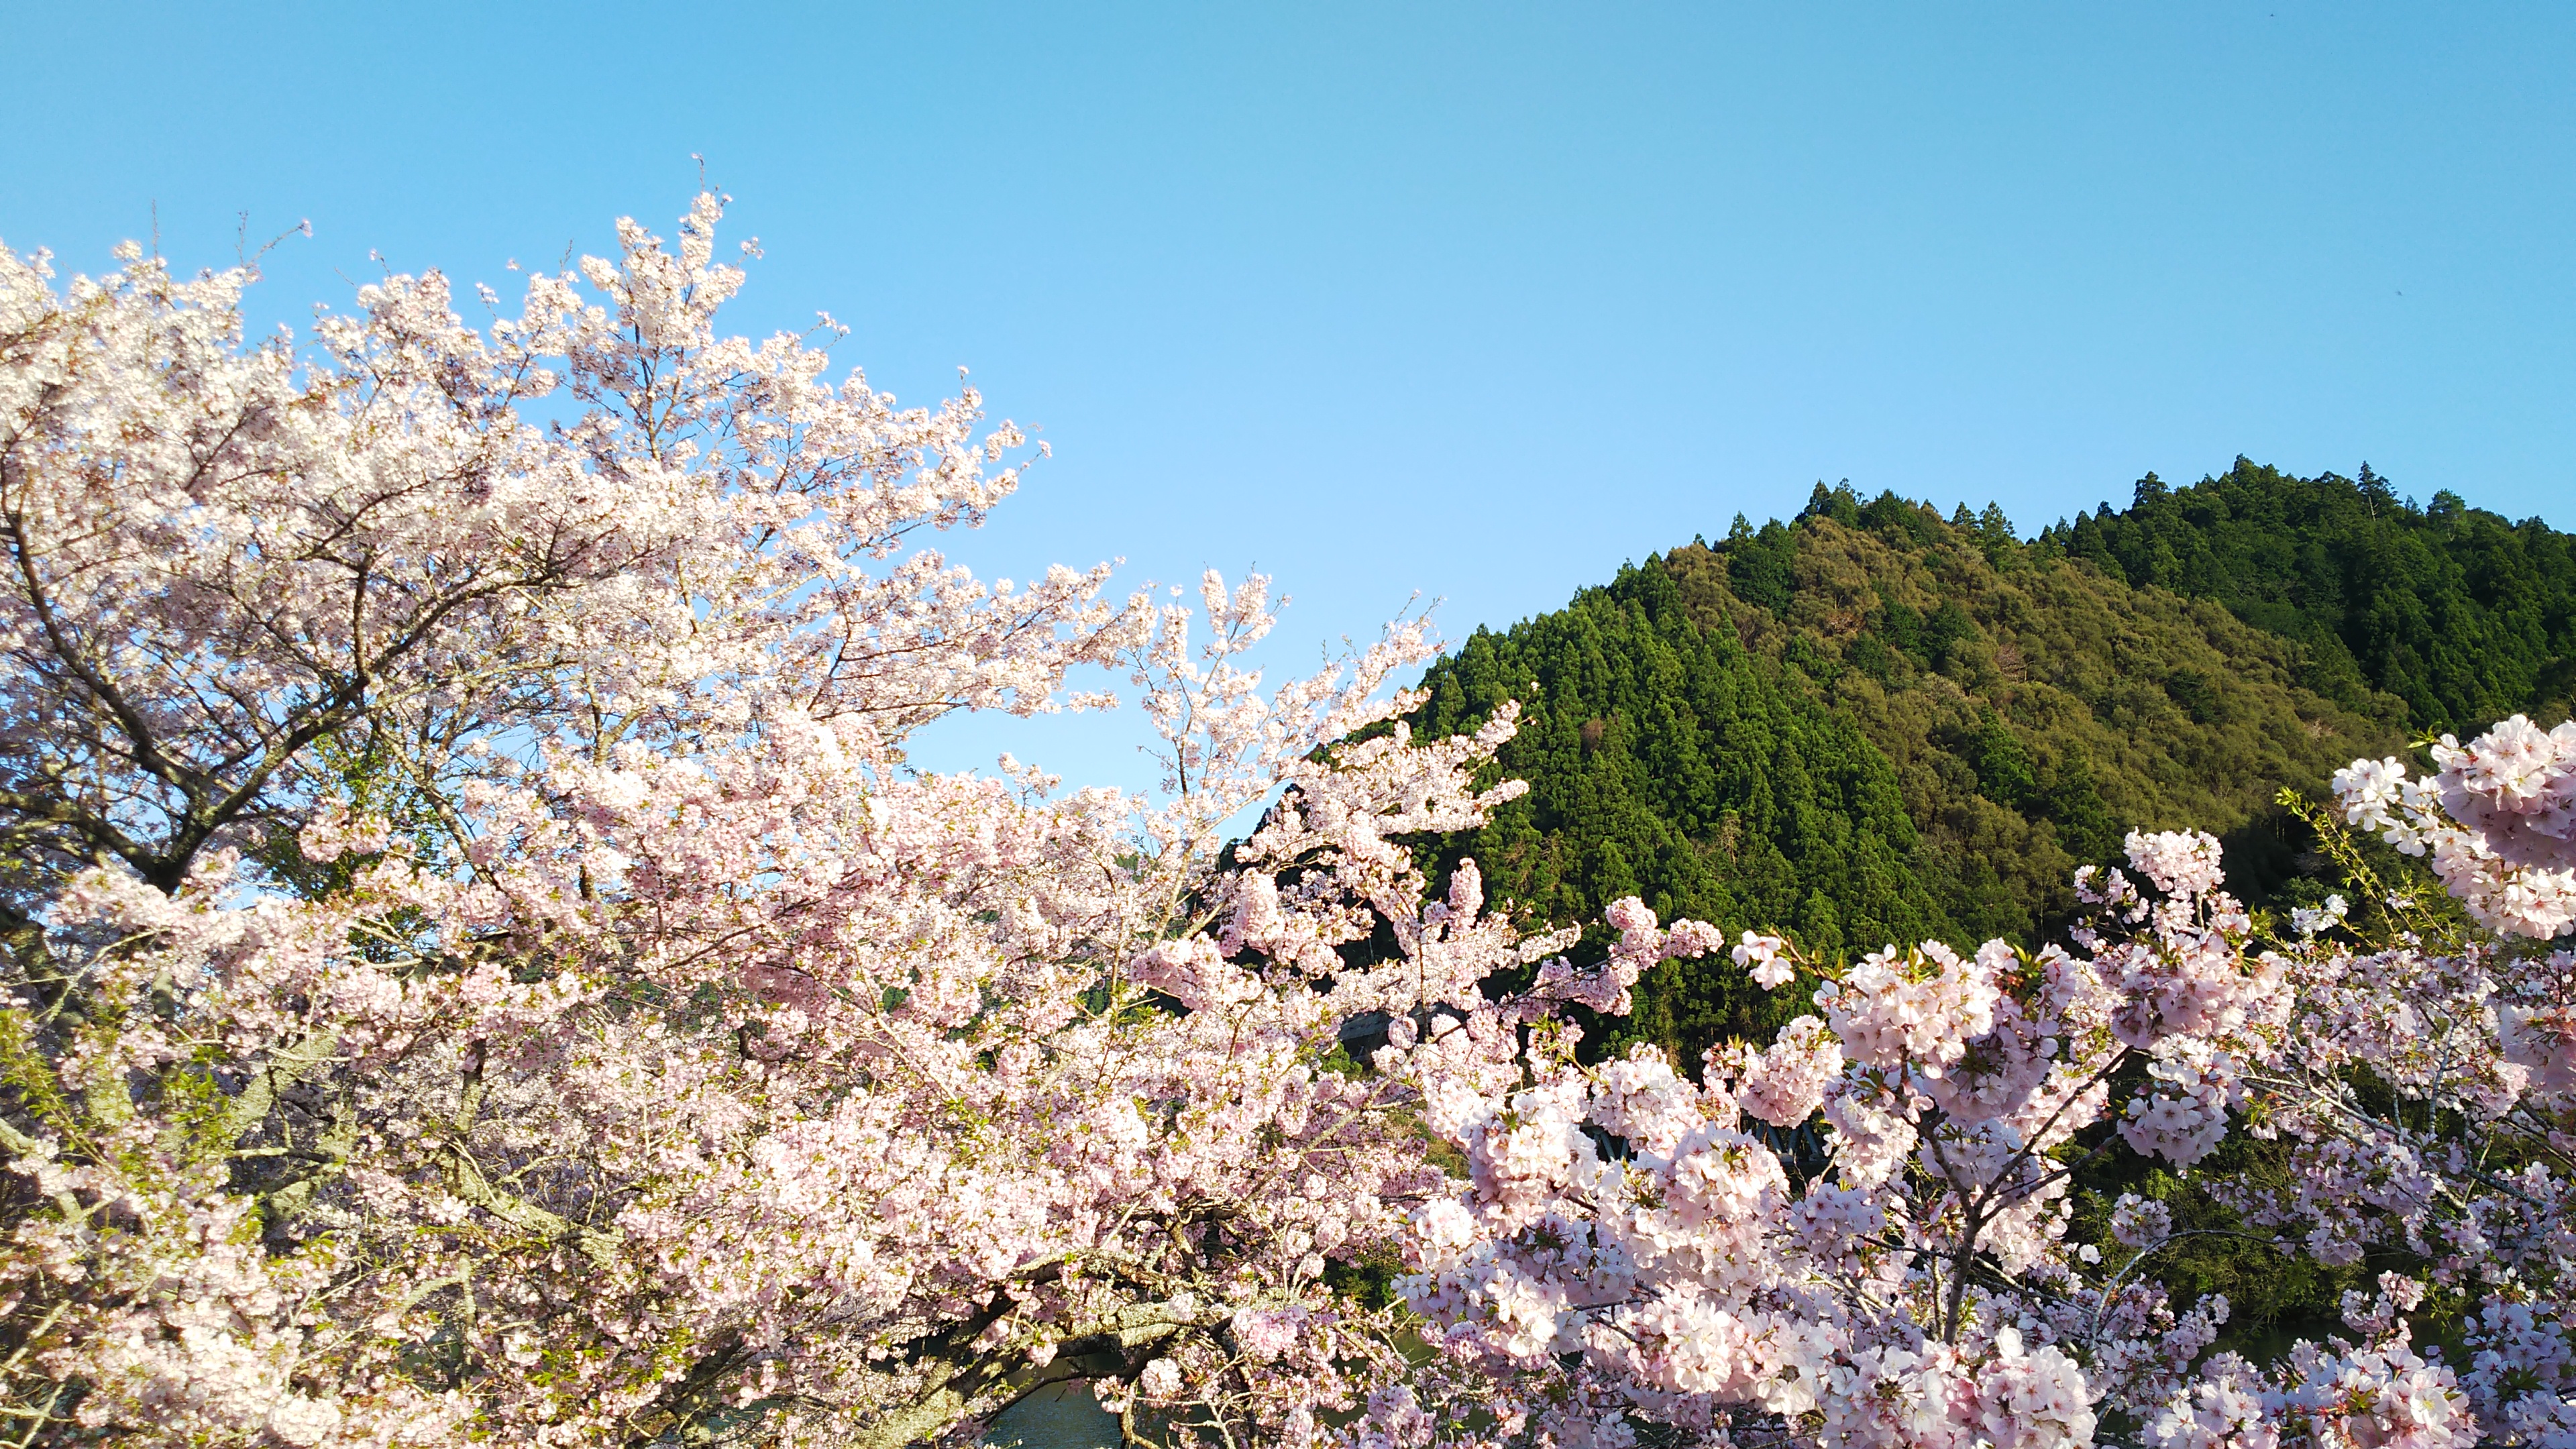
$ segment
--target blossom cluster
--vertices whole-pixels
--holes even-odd
[[[2472,942],[2438,955],[2419,942],[2371,952],[2334,938],[2350,910],[2329,910],[2271,949],[2228,893],[2216,840],[2184,832],[2130,835],[2128,868],[2078,879],[2093,914],[2073,949],[1887,947],[1840,968],[1753,932],[1733,952],[1748,969],[1787,959],[1823,984],[1772,1046],[1713,1049],[1696,1085],[1649,1046],[1588,1066],[1560,1034],[1536,1038],[1512,1087],[1434,1118],[1470,1163],[1465,1190],[1415,1213],[1404,1292],[1445,1360],[1513,1383],[1530,1419],[1554,1442],[1630,1444],[1642,1422],[1728,1441],[1903,1446],[2091,1443],[2112,1412],[2160,1449],[2223,1446],[2561,1444],[2569,1416],[2570,1133],[2552,1100],[2576,1053],[2553,1004],[2568,1000],[2569,953],[2535,957]],[[2101,1154],[2126,1150],[2188,1168],[2249,1122],[2285,1148],[2292,1186],[2210,1179],[2251,1228],[2334,1265],[2383,1249],[2426,1262],[2424,1279],[2385,1273],[2377,1299],[2347,1301],[2352,1336],[2305,1343],[2269,1366],[2216,1352],[2227,1302],[2176,1303],[2151,1274],[2181,1232],[2164,1203],[2124,1197],[2104,1242],[2071,1232],[2069,1179]],[[2477,1302],[2466,1360],[2417,1348],[2408,1325],[2431,1283]],[[2370,1110],[2350,1087],[2364,1069],[2397,1095],[2395,1110]],[[2479,1168],[2478,1141],[2528,1163],[2503,1179]]]
[[[56,291],[47,258],[0,257],[0,449],[16,584],[0,601],[12,778],[61,782],[43,802],[10,797],[0,1111],[10,1250],[0,1258],[0,1352],[11,1441],[357,1444],[901,1443],[963,1435],[1033,1388],[1082,1381],[1130,1415],[1191,1411],[1264,1435],[1387,1399],[1405,1364],[1394,1318],[1327,1287],[1327,1264],[1393,1251],[1409,1208],[1444,1181],[1415,1149],[1416,1088],[1350,1068],[1344,1028],[1459,1009],[1494,970],[1554,960],[1484,905],[1471,868],[1434,893],[1400,839],[1472,826],[1520,787],[1474,783],[1514,726],[1508,709],[1470,737],[1413,741],[1395,678],[1431,656],[1419,619],[1313,677],[1269,684],[1242,659],[1275,617],[1266,579],[1202,579],[1196,609],[1148,591],[1104,602],[1104,569],[981,582],[925,544],[1011,494],[1026,440],[973,396],[907,411],[798,336],[753,343],[715,328],[743,273],[714,257],[719,199],[703,197],[671,245],[625,222],[617,255],[529,281],[527,307],[478,331],[456,317],[442,277],[388,276],[302,347],[241,341],[241,271],[182,282],[145,256]],[[904,767],[906,735],[951,708],[1039,711],[1109,702],[1064,689],[1084,666],[1132,679],[1170,775],[1160,800],[1061,785],[1006,758],[995,775],[927,776]],[[1565,999],[1615,1005],[1623,988],[1588,970],[1564,975]],[[1490,1091],[1497,1066],[1460,1051],[1459,1080]],[[1342,953],[1384,929],[1398,944],[1363,966]]]
[[[2412,856],[2428,856],[2436,873],[2479,923],[2501,933],[2546,939],[2576,928],[2576,721],[2546,731],[2517,714],[2464,744],[2445,733],[2431,749],[2437,772],[2413,777],[2399,759],[2358,760],[2336,773],[2332,784],[2346,820]]]

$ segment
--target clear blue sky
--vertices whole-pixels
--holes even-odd
[[[257,238],[311,217],[316,234],[270,254],[263,309],[289,319],[387,261],[506,285],[503,263],[599,249],[620,212],[667,230],[706,164],[768,251],[735,320],[757,332],[834,312],[878,384],[926,402],[966,363],[999,411],[1042,427],[1058,457],[962,556],[993,573],[1124,554],[1130,579],[1260,564],[1300,598],[1282,638],[1297,656],[1428,594],[1453,635],[1552,607],[1631,557],[1798,507],[1817,479],[2004,508],[2026,531],[2160,475],[2187,481],[2245,454],[2303,472],[2371,464],[2397,485],[2576,528],[2576,7],[2250,3],[2238,5],[1542,6],[199,6],[0,4],[13,72],[0,94],[0,239],[86,269],[153,225],[181,264],[229,261],[241,210]],[[1037,755],[1096,778],[1111,734],[1077,728]],[[951,734],[939,762],[988,757],[994,735]]]

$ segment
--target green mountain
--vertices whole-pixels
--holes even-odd
[[[2024,542],[1992,505],[1980,516],[1820,486],[1800,517],[1657,554],[1550,614],[1475,636],[1428,673],[1415,729],[1436,736],[1473,728],[1507,697],[1522,700],[1526,721],[1500,765],[1533,787],[1483,829],[1439,843],[1443,860],[1475,855],[1494,894],[1541,921],[1585,920],[1621,894],[1726,927],[1784,926],[1812,949],[1839,954],[1915,937],[2045,939],[2073,905],[2067,881],[2078,864],[2112,860],[2127,829],[2199,825],[2227,838],[2235,886],[2258,902],[2313,896],[2296,829],[2271,801],[2284,785],[2311,791],[2353,756],[2397,749],[2411,732],[2479,724],[2517,709],[2565,708],[2576,655],[2576,537],[2470,509],[2447,492],[2419,510],[2374,476],[2299,479],[2241,461],[2229,474],[2179,491],[2142,479],[2130,510],[2080,516]],[[1660,967],[1615,1038],[1657,1040],[1690,1061],[1712,1040],[1764,1030],[1783,1008],[1722,961]]]
[[[2177,491],[2148,474],[2125,513],[2102,510],[2044,531],[2039,545],[2090,563],[2112,578],[2218,600],[2241,619],[2301,645],[2303,685],[2360,709],[2372,690],[2405,701],[2411,731],[2475,730],[2516,711],[2565,718],[2576,699],[2576,538],[2534,518],[2515,524],[2442,490],[2424,508],[2399,499],[2365,464],[2356,480],[2330,475],[2304,480],[2239,459],[2229,473]]]

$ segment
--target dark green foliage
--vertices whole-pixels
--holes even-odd
[[[2114,579],[2217,600],[2244,621],[2297,642],[2300,683],[2351,708],[2368,710],[2372,691],[2401,699],[2412,730],[2468,730],[2518,711],[2564,716],[2576,687],[2576,536],[2554,530],[2537,518],[2514,524],[2441,491],[2426,508],[2401,499],[2365,465],[2356,479],[2327,474],[2305,480],[2239,458],[2230,472],[2175,491],[2151,474],[2139,481],[2129,510],[2078,516],[2042,532],[2038,548],[2087,561]]]
[[[1964,938],[1998,935],[2036,945],[2071,904],[2068,880],[2077,865],[2115,860],[2127,829],[2197,825],[2226,834],[2266,820],[2282,784],[2313,788],[2353,755],[2394,745],[2401,704],[2363,690],[2361,708],[2342,707],[2297,683],[2301,650],[2206,603],[2127,585],[2048,550],[2016,543],[2000,511],[1940,513],[1887,493],[1867,502],[1826,489],[1793,526],[1736,530],[1721,548],[1685,547],[1659,559],[1699,621],[1720,620],[1791,689],[1804,690],[1852,721],[1893,765],[1922,846],[1923,883]],[[1764,604],[1736,587],[1746,550],[1765,553],[1764,573],[1787,570],[1790,587]]]
[[[1495,897],[1548,924],[1591,921],[1616,896],[1637,893],[1661,915],[1788,930],[1812,949],[1838,955],[1914,938],[2045,940],[2069,910],[2074,867],[2116,859],[2126,830],[2196,825],[2227,835],[2241,885],[2262,893],[2295,874],[2303,846],[2270,803],[2283,784],[2316,789],[2339,763],[2397,744],[2404,705],[2361,687],[2340,704],[2300,683],[2308,652],[2209,603],[2130,585],[2053,547],[2019,544],[1998,509],[1942,515],[1887,493],[1869,501],[1823,485],[1795,523],[1735,521],[1723,544],[1683,546],[1506,633],[1480,632],[1429,674],[1416,728],[1435,736],[1475,727],[1505,698],[1521,698],[1527,716],[1501,767],[1533,788],[1482,832],[1441,844],[1444,861],[1476,855]],[[1750,990],[1730,963],[1668,964],[1641,986],[1637,1014],[1611,1035],[1660,1041],[1686,1062],[1717,1037],[1764,1030],[1789,1004]]]
[[[1523,701],[1524,725],[1502,754],[1502,770],[1534,787],[1482,830],[1443,843],[1443,867],[1464,854],[1479,860],[1490,892],[1543,923],[1594,920],[1612,899],[1635,893],[1666,918],[1685,914],[1735,930],[1754,925],[1786,927],[1811,948],[1830,953],[1868,949],[1886,940],[1956,934],[1927,882],[1932,876],[1891,764],[1848,718],[1744,648],[1731,631],[1695,620],[1661,561],[1649,561],[1555,612],[1502,634],[1480,631],[1430,673],[1416,727],[1435,737],[1474,728],[1508,697]],[[1730,962],[1669,963],[1641,991],[1641,1009],[1618,1033],[1661,1042],[1687,1062],[1718,1037],[1767,1030],[1778,1004],[1746,983]]]
[[[1792,564],[1796,551],[1794,538],[1789,529],[1773,519],[1757,535],[1739,512],[1729,535],[1726,551],[1731,587],[1738,596],[1773,610],[1786,609],[1794,587]]]
[[[1860,503],[1855,493],[1850,489],[1847,481],[1829,490],[1820,480],[1815,486],[1808,503],[1794,522],[1802,523],[1811,518],[1826,518],[1847,528],[1860,527]]]
[[[2038,795],[2038,784],[2028,749],[2014,733],[2002,723],[1991,708],[1981,709],[1977,726],[1949,748],[1969,762],[1976,773],[1978,792],[1996,802],[2019,810],[2034,804]]]
[[[2059,844],[2074,860],[2096,863],[2117,859],[2126,830],[2102,797],[2094,780],[2090,760],[2078,744],[2056,766],[2044,791],[2034,790],[2034,797],[2055,828]]]
[[[1416,726],[1433,736],[1472,727],[1506,697],[1522,698],[1528,718],[1502,765],[1533,788],[1483,832],[1442,845],[1445,858],[1476,854],[1497,897],[1550,924],[1593,920],[1609,899],[1635,892],[1662,914],[1789,930],[1814,950],[1851,953],[1915,936],[2043,942],[2067,914],[2074,867],[2115,860],[2127,829],[2196,826],[2222,835],[2235,887],[2257,901],[2314,894],[2312,841],[2271,803],[2282,786],[2313,792],[2349,758],[2396,748],[2410,729],[2475,727],[2517,710],[2564,712],[2576,677],[2576,537],[2478,512],[2446,492],[2425,509],[2397,500],[2378,477],[2299,479],[2240,461],[2229,474],[2179,491],[2142,479],[2130,510],[2082,515],[2023,544],[1996,506],[1952,511],[1820,483],[1796,521],[1755,526],[1739,515],[1719,545],[1693,541],[1506,633],[1481,632],[1430,674]],[[1716,1035],[1761,1028],[1782,1008],[1749,991],[1730,964],[1667,965],[1641,989],[1638,1015],[1617,1032],[1662,1042],[1688,1061]]]

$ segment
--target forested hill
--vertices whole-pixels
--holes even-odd
[[[2304,648],[2303,684],[2358,706],[2367,690],[2383,691],[2405,700],[2414,731],[2477,728],[2516,711],[2564,718],[2576,693],[2576,535],[2555,531],[2537,517],[2515,524],[2443,490],[2425,507],[2401,499],[2365,465],[2357,478],[2299,479],[2239,458],[2229,473],[2175,491],[2149,473],[2124,513],[2102,509],[2043,531],[2038,546],[2090,562],[2113,578],[2219,600],[2245,621],[2297,640]]]
[[[2258,898],[2312,893],[2271,797],[2285,784],[2313,790],[2351,757],[2394,749],[2409,734],[2565,700],[2576,588],[2568,535],[2467,509],[2446,493],[2424,510],[2394,499],[2381,479],[2294,478],[2242,463],[2226,477],[2177,491],[2145,479],[2130,511],[2087,515],[2024,543],[1992,506],[1982,517],[1821,487],[1800,517],[1655,555],[1551,614],[1475,636],[1429,673],[1416,727],[1434,736],[1471,728],[1508,696],[1528,711],[1502,765],[1533,788],[1481,831],[1444,842],[1445,857],[1477,856],[1492,891],[1542,920],[1584,920],[1624,893],[1728,928],[1779,924],[1828,953],[1914,937],[2039,939],[2064,917],[2077,864],[2112,859],[2127,828],[2196,825],[2228,834],[2237,886]],[[1773,1008],[1726,963],[1668,964],[1640,993],[1640,1012],[1624,1030],[1693,1055],[1713,1037],[1759,1028]]]

